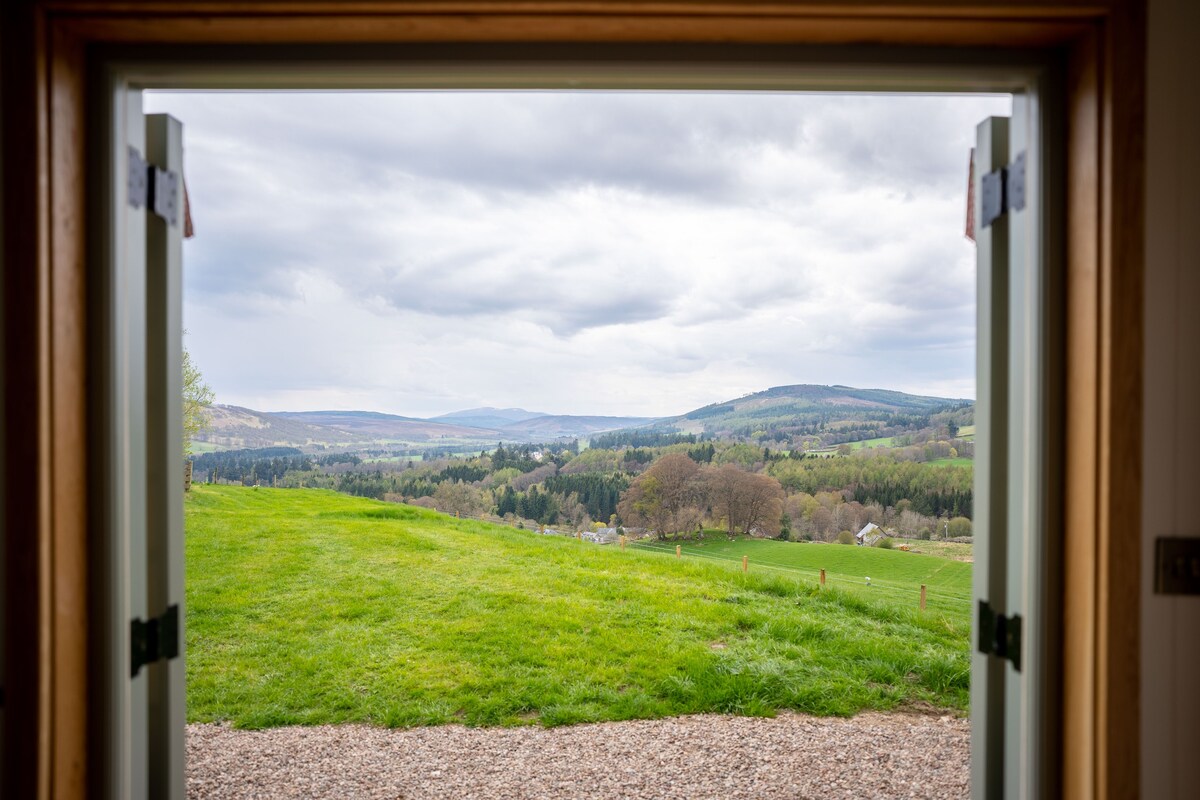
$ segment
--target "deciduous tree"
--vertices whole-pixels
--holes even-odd
[[[669,534],[685,530],[693,524],[696,517],[694,510],[701,495],[701,488],[697,480],[700,470],[699,465],[685,454],[673,453],[664,456],[652,465],[629,486],[618,505],[618,513],[625,524],[646,526],[654,529],[661,540]],[[693,508],[693,513],[686,512]]]
[[[192,359],[185,346],[182,353],[183,401],[183,431],[184,455],[190,454],[192,441],[195,436],[209,424],[210,418],[205,409],[210,406],[215,398],[215,392],[204,382],[201,372]]]
[[[773,536],[778,535],[783,509],[784,492],[778,481],[766,475],[746,472],[732,463],[708,470],[707,481],[709,500],[714,516],[725,520],[728,534],[731,539],[739,532]]]

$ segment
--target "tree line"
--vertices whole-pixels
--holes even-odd
[[[904,460],[905,449],[871,450],[821,456],[745,443],[709,440],[656,446],[627,446],[619,449],[591,448],[578,452],[568,443],[497,446],[493,452],[464,458],[412,463],[364,463],[343,453],[309,457],[294,448],[275,448],[208,454],[197,458],[198,474],[229,481],[331,489],[353,495],[421,505],[467,516],[490,515],[536,524],[582,528],[597,523],[651,529],[661,536],[686,535],[700,527],[719,527],[727,533],[828,540],[872,522],[905,536],[969,536],[972,507],[972,469],[968,466],[935,466]],[[925,445],[950,448],[949,442],[938,440]]]

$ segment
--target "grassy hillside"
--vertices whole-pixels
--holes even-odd
[[[959,613],[916,612],[915,605],[833,588],[824,590],[785,571],[754,570],[748,577],[728,563],[605,547],[451,518],[418,508],[380,503],[321,491],[196,486],[187,501],[187,578],[188,716],[191,721],[227,720],[248,727],[357,721],[393,726],[464,722],[468,724],[568,723],[715,711],[763,715],[786,707],[821,714],[845,714],[918,702],[965,711],[969,678],[968,621]],[[842,546],[845,557],[879,552]]]

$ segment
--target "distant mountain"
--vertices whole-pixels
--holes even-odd
[[[652,422],[654,418],[636,417],[578,415],[555,415],[516,408],[501,409],[486,407],[449,413],[430,419],[498,430],[510,440],[540,441],[558,438],[571,438],[630,427],[636,427]]]
[[[892,390],[802,384],[775,387],[732,400],[711,404],[679,416],[658,420],[656,427],[672,427],[688,433],[718,433],[748,426],[799,425],[821,422],[835,422],[845,419],[859,420],[896,415],[922,416],[939,411],[974,405],[971,400],[912,395]]]
[[[537,441],[558,438],[589,436],[593,434],[633,427],[637,427],[654,422],[655,418],[641,417],[589,416],[567,415],[546,415],[504,426],[503,431],[507,434],[521,433],[528,439]]]
[[[271,416],[304,422],[377,440],[387,439],[414,440],[429,440],[441,438],[493,438],[496,431],[463,424],[453,424],[376,412],[356,411],[317,411],[313,412],[276,412]]]
[[[550,415],[542,412],[532,412],[517,408],[500,409],[491,407],[483,407],[447,413],[429,419],[436,421],[443,421],[455,424],[481,428],[503,428],[513,423],[525,421]]]
[[[420,443],[428,442],[439,443],[445,440],[477,440],[481,442],[495,441],[500,434],[495,430],[443,423],[375,412],[346,411],[290,412],[262,412],[235,406],[215,405],[209,409],[210,423],[195,439],[232,449],[278,446],[364,446],[374,442],[389,441]]]
[[[688,433],[745,436],[756,430],[771,430],[789,434],[810,435],[818,431],[868,429],[873,423],[909,427],[930,414],[972,406],[974,401],[914,395],[884,389],[859,389],[843,386],[795,385],[776,387],[728,401],[711,404],[679,416],[665,418],[542,414],[517,408],[475,408],[423,419],[369,411],[263,412],[221,404],[210,408],[211,424],[195,438],[225,448],[255,448],[275,446],[311,447],[316,445],[350,447],[384,443],[437,444],[489,444],[497,442],[535,442],[566,438],[578,438],[630,428],[652,427],[657,430],[676,430]]]

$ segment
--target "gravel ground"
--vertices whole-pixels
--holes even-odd
[[[592,724],[546,729],[534,726],[501,729],[452,726],[391,730],[355,725],[241,731],[213,723],[188,726],[188,798],[387,798],[391,799],[508,798],[669,798],[738,800],[742,798],[966,798],[969,794],[969,722],[964,719],[911,714],[864,713],[852,719],[818,718],[789,713],[770,719],[705,715],[660,720]]]

